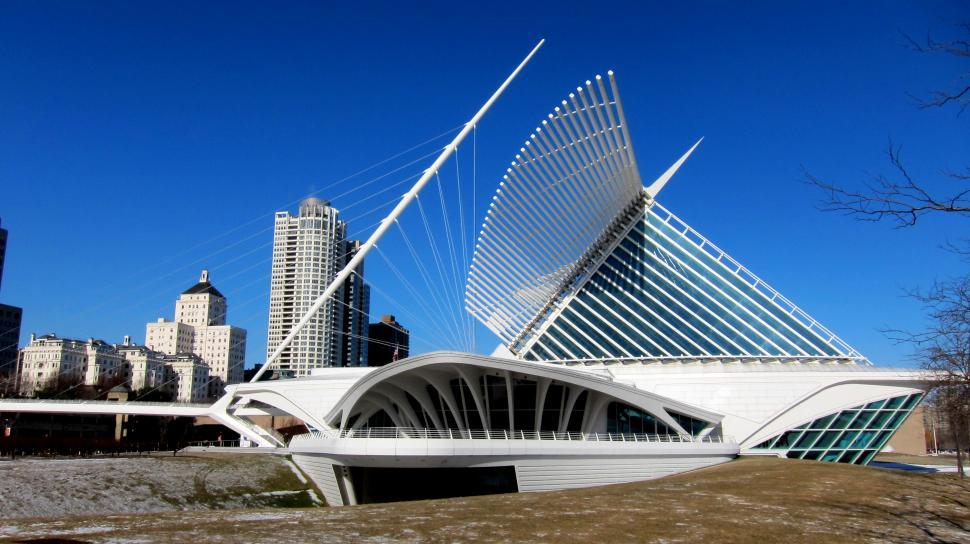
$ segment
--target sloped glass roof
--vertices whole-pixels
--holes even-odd
[[[572,292],[565,295],[543,323],[524,344],[521,354],[531,360],[576,360],[609,358],[745,356],[828,358],[862,358],[858,353],[692,230],[655,201],[644,199],[640,216],[634,219],[625,233]]]
[[[613,72],[609,72],[608,85],[598,76],[561,102],[522,147],[497,190],[483,224],[466,285],[465,308],[504,341],[513,354],[531,360],[572,361],[676,357],[732,357],[864,360],[855,350],[657,202],[654,197],[695,148],[696,144],[647,189],[643,187]]]

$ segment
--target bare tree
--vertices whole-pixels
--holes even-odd
[[[892,220],[899,227],[913,226],[925,214],[937,212],[958,214],[970,218],[970,166],[964,165],[962,170],[942,170],[930,177],[913,175],[905,166],[901,157],[901,147],[890,141],[887,147],[887,155],[893,171],[889,174],[876,174],[856,188],[824,180],[805,170],[804,174],[807,181],[823,190],[826,196],[821,205],[822,210],[842,213],[867,221]],[[957,77],[957,82],[949,89],[933,91],[925,98],[913,97],[918,107],[922,109],[956,106],[959,114],[970,105],[970,69]],[[904,34],[910,48],[921,53],[949,55],[970,61],[970,21],[957,25],[962,36],[946,41],[937,41],[930,35],[921,43]]]
[[[895,330],[887,331],[895,340],[916,346],[916,360],[934,377],[932,400],[945,419],[956,448],[959,474],[964,478],[963,453],[970,434],[970,274],[960,278],[935,284],[928,292],[916,290],[906,293],[922,303],[929,319],[929,326],[918,332]],[[962,171],[942,170],[933,178],[917,177],[909,172],[901,157],[901,148],[890,141],[887,152],[892,174],[876,174],[856,189],[825,181],[805,171],[806,180],[826,193],[820,209],[843,213],[864,221],[892,221],[897,228],[914,226],[926,214],[950,214],[970,219],[970,166],[964,166]],[[919,109],[957,107],[959,116],[970,104],[970,69],[960,75],[952,88],[932,92],[925,98],[914,97]],[[921,43],[904,34],[910,48],[921,53],[949,55],[970,61],[970,22],[958,25],[962,37],[940,42],[929,36]],[[957,243],[947,242],[945,248],[970,262],[970,238]]]
[[[958,472],[963,477],[963,454],[966,449],[966,441],[970,435],[970,275],[955,280],[936,284],[927,292],[914,291],[909,294],[923,304],[930,322],[930,326],[917,333],[897,330],[889,331],[891,336],[901,342],[909,343],[917,347],[916,359],[921,362],[921,367],[932,374],[934,383],[933,400],[937,409],[945,416],[949,432],[957,453]]]

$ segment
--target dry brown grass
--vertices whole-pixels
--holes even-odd
[[[47,537],[72,538],[85,541],[196,542],[358,542],[415,541],[456,542],[498,541],[563,542],[778,542],[805,543],[828,542],[970,542],[970,484],[951,475],[926,475],[845,465],[751,457],[697,472],[646,482],[548,493],[516,494],[314,510],[235,510],[43,520],[22,520],[0,525],[0,535],[19,540]]]

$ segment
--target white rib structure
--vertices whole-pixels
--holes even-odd
[[[566,282],[587,250],[594,245],[617,215],[640,195],[642,185],[613,71],[608,73],[610,91],[600,76],[580,87],[551,112],[520,149],[492,201],[486,215],[470,269],[466,289],[466,309],[506,342],[510,342],[535,318]]]

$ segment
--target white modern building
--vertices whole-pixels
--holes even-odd
[[[197,283],[182,293],[176,302],[174,322],[159,318],[157,322],[147,324],[145,345],[150,349],[172,356],[195,354],[204,362],[210,374],[207,380],[208,396],[216,397],[222,394],[226,385],[242,382],[246,343],[246,330],[227,324],[227,300],[209,280],[208,270],[203,270]]]
[[[743,453],[867,465],[921,399],[930,381],[918,371],[881,369],[658,202],[657,195],[694,150],[697,143],[658,179],[644,187],[613,73],[583,85],[549,115],[522,146],[502,180],[487,213],[467,278],[466,309],[503,341],[492,357],[450,352],[417,355],[377,369],[320,369],[301,379],[250,383],[234,388],[226,405],[233,416],[283,413],[303,419],[310,432],[288,441],[294,459],[321,487],[332,505],[507,491],[538,491],[649,479],[724,462]],[[283,443],[264,431],[254,440],[266,446]]]
[[[346,239],[346,223],[339,219],[339,211],[320,199],[309,198],[300,203],[298,216],[285,211],[277,212],[275,219],[267,348],[267,353],[272,353],[296,324],[308,311],[311,305],[356,251],[359,243]],[[284,375],[307,376],[315,368],[346,366],[360,366],[366,362],[367,315],[369,308],[369,291],[363,280],[364,271],[362,264],[353,276],[313,317],[311,321],[280,356],[277,367]]]
[[[614,74],[586,82],[553,110],[518,151],[489,206],[466,283],[465,308],[502,340],[492,357],[447,351],[420,354],[377,368],[317,368],[299,378],[238,384],[212,406],[197,409],[265,447],[287,446],[295,462],[319,485],[331,505],[515,491],[539,491],[645,480],[725,462],[743,454],[865,465],[878,453],[925,394],[931,378],[920,371],[877,368],[852,347],[658,202],[657,196],[698,144],[651,184],[643,184]],[[252,423],[251,417],[288,414],[304,422],[309,432],[287,440]],[[510,81],[506,82],[455,139],[459,141]],[[388,224],[420,187],[420,180],[382,225]],[[137,406],[92,407],[84,410],[146,410]],[[295,315],[280,331],[287,333],[301,316]],[[295,272],[281,290],[303,278]],[[65,410],[51,403],[36,411]]]

